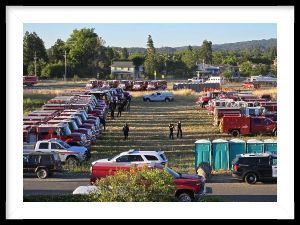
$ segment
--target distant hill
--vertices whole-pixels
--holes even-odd
[[[217,44],[213,44],[212,47],[213,51],[221,50],[230,51],[241,50],[249,48],[260,48],[261,50],[265,50],[271,47],[277,46],[277,39],[275,38],[270,38],[272,39],[267,39],[247,41],[233,43]],[[179,47],[166,47],[156,48],[156,51],[160,53],[162,52],[167,53],[174,53],[177,51],[181,51],[185,50],[189,47],[187,46],[183,46]],[[136,47],[130,47],[132,48],[127,48],[129,53],[144,53],[146,52],[146,48]],[[192,46],[192,48],[200,48],[200,46]],[[113,48],[121,50],[121,48],[119,47],[115,47]]]

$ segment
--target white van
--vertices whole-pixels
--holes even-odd
[[[224,84],[224,80],[225,81],[223,77],[217,76],[212,76],[204,83],[217,83]]]

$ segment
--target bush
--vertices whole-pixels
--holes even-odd
[[[109,176],[96,182],[97,191],[92,193],[91,196],[91,201],[108,202],[161,202],[174,201],[174,195],[176,187],[174,183],[173,178],[168,172],[160,169],[153,169],[143,168],[139,170],[133,168],[129,171],[124,171],[120,170],[113,176]]]
[[[79,81],[80,79],[81,78],[77,75],[74,75],[73,79],[71,79],[75,82]]]

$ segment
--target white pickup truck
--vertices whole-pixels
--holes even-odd
[[[150,102],[155,102],[162,101],[169,102],[174,100],[174,96],[172,92],[167,92],[168,91],[164,92],[156,92],[151,94],[147,94],[143,96],[143,101],[149,102],[152,101]]]
[[[69,165],[77,165],[82,161],[86,160],[90,158],[90,152],[85,147],[81,146],[71,146],[63,141],[59,139],[51,139],[47,140],[44,140],[38,141],[34,144],[23,144],[23,153],[29,153],[34,151],[45,152],[58,152],[61,160],[61,162],[65,162]]]
[[[204,79],[196,77],[192,77],[194,78],[188,79],[188,82],[197,83],[204,83]]]

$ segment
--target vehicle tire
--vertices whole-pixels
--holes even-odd
[[[43,168],[39,169],[38,169],[36,173],[37,177],[41,179],[44,179],[48,177],[48,173],[47,169]]]
[[[170,100],[171,99],[167,98],[166,97],[165,102],[170,102]]]
[[[190,194],[186,193],[183,193],[178,196],[178,201],[181,202],[192,202],[193,200],[193,199]]]
[[[245,177],[245,182],[247,182],[249,184],[255,184],[257,181],[257,175],[256,174],[251,172],[252,173],[248,173]]]
[[[147,97],[146,102],[150,102],[150,99],[148,98]]]
[[[79,164],[78,159],[74,158],[76,157],[71,156],[67,158],[66,163],[70,166],[77,166]]]
[[[232,130],[231,132],[232,136],[236,137],[239,136],[240,132],[237,130]]]

